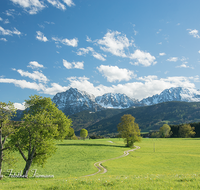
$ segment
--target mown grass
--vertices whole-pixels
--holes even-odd
[[[56,177],[49,179],[36,178],[22,179],[5,178],[0,181],[0,189],[43,189],[47,190],[66,189],[146,189],[200,189],[200,166],[199,162],[200,152],[200,139],[144,139],[139,143],[135,143],[142,148],[133,152],[132,152],[126,157],[115,160],[108,161],[102,164],[108,169],[108,173],[87,177],[80,177],[96,172],[97,170],[93,165],[95,162],[115,157],[122,155],[124,150],[128,150],[124,146],[123,140],[115,139],[101,139],[97,140],[75,141],[67,141],[59,142],[57,146],[58,149],[55,155],[49,159],[44,169],[36,166],[31,168],[38,169],[38,174],[48,175],[52,174]],[[20,160],[15,168],[12,168],[18,173],[24,166],[23,160]]]

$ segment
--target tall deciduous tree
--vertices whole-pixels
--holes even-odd
[[[171,128],[169,125],[165,124],[160,128],[159,132],[160,136],[161,137],[163,138],[170,137],[172,133]]]
[[[9,136],[10,134],[14,132],[14,127],[9,122],[12,117],[16,114],[16,110],[13,104],[14,103],[8,102],[10,103],[0,102],[0,179],[2,179],[2,173],[1,175],[2,167],[2,163],[4,159],[3,160],[4,155],[3,152],[11,147],[6,146],[8,147],[4,146],[6,145],[6,140]]]
[[[126,146],[131,147],[133,147],[135,142],[140,141],[141,139],[140,135],[140,131],[139,127],[137,123],[135,123],[135,119],[132,115],[128,114],[126,114],[121,117],[121,121],[118,125],[117,128],[118,126],[119,135],[123,138],[125,139],[126,145]]]
[[[85,129],[81,129],[80,134],[80,135],[83,139],[84,141],[85,139],[88,135],[88,131]]]
[[[28,173],[32,163],[34,163],[43,167],[48,158],[56,151],[55,143],[55,139],[63,139],[68,134],[69,128],[72,122],[68,117],[66,117],[64,113],[57,108],[50,98],[47,98],[35,95],[36,96],[30,96],[30,100],[25,100],[26,104],[25,104],[27,108],[22,119],[22,123],[17,132],[12,136],[11,143],[15,145],[15,149],[19,150],[20,153],[26,163],[23,172],[24,177],[28,178]]]
[[[179,137],[186,138],[187,138],[191,137],[195,135],[194,127],[190,127],[192,126],[189,124],[185,124],[181,126],[180,126],[179,130],[178,134],[179,132]]]

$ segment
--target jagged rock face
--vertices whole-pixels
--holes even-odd
[[[89,110],[93,112],[102,110],[103,108],[99,105],[95,103],[95,97],[92,95],[90,95],[83,91],[80,91],[75,88],[71,88],[65,92],[59,93],[58,93],[54,96],[52,100],[58,107],[58,109],[62,110],[66,115],[70,115],[76,113],[86,110]]]
[[[102,95],[104,96],[99,96],[95,98],[96,103],[100,105],[105,108],[114,108],[123,109],[135,106],[140,102],[138,100],[132,99],[127,96],[124,94],[118,94],[120,93],[115,94],[111,93],[107,93],[107,94]]]
[[[148,105],[158,104],[159,103],[171,101],[177,101],[194,102],[199,102],[200,100],[200,91],[198,90],[182,88],[183,87],[176,87],[178,88],[173,88],[167,89],[160,93],[159,95],[157,94],[151,97],[149,97],[140,101],[142,103]]]

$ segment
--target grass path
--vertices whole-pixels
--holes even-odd
[[[121,158],[129,155],[129,152],[134,151],[138,149],[140,149],[140,148],[139,146],[135,146],[135,148],[133,149],[129,149],[131,150],[124,151],[124,154],[120,156],[113,158],[101,161],[95,163],[94,165],[98,170],[98,172],[84,176],[84,177],[93,176],[99,173],[103,174],[107,172],[107,170],[103,165],[102,167],[102,163],[104,163],[104,162],[112,160]]]

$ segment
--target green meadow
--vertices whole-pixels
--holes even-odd
[[[104,174],[99,173],[93,176],[85,176],[93,173],[97,173],[98,169],[94,167],[94,163],[100,161],[120,156],[124,151],[130,149],[125,147],[122,139],[113,139],[78,140],[70,140],[58,141],[56,154],[49,158],[44,168],[35,165],[30,169],[37,169],[37,175],[54,175],[54,178],[31,178],[33,171],[29,173],[30,179],[21,179],[5,177],[0,182],[0,190],[6,189],[44,189],[48,190],[52,189],[200,189],[200,138],[180,139],[160,139],[144,139],[140,142],[135,144],[136,146],[140,146],[141,148],[120,159],[108,160],[102,164],[108,171]],[[13,169],[13,172],[17,173],[24,168],[25,163],[22,159],[19,154],[16,154],[18,161],[14,167],[4,166],[3,171],[4,172],[8,169]]]

